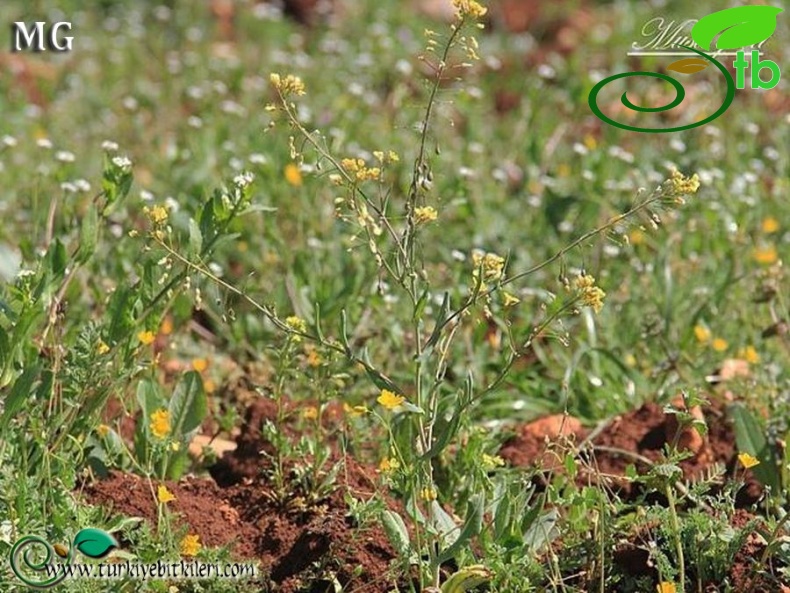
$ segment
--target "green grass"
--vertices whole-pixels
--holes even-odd
[[[605,76],[634,68],[624,55],[653,11],[646,3],[598,3],[591,8],[596,26],[569,56],[550,55],[551,74],[532,66],[524,37],[478,31],[480,61],[439,86],[424,149],[431,183],[409,191],[433,80],[424,60],[427,28],[434,29],[439,52],[452,31],[394,3],[351,2],[335,25],[306,29],[240,1],[233,40],[223,39],[206,3],[174,2],[170,11],[149,2],[42,2],[1,6],[1,23],[62,12],[74,21],[74,51],[66,55],[4,54],[0,81],[2,201],[0,235],[0,463],[0,556],[27,532],[64,542],[82,526],[111,526],[99,510],[83,506],[70,493],[85,469],[100,463],[156,477],[177,477],[191,469],[184,453],[168,450],[143,422],[132,451],[96,439],[101,410],[110,395],[120,396],[147,416],[163,407],[185,421],[170,436],[184,445],[213,397],[195,374],[183,376],[178,405],[139,334],[157,331],[166,314],[173,319],[176,354],[186,359],[224,357],[242,363],[264,361],[274,378],[259,388],[270,397],[368,406],[358,445],[371,433],[380,445],[369,462],[395,455],[403,467],[390,479],[395,493],[415,502],[426,487],[464,519],[492,505],[497,491],[511,508],[508,529],[474,528],[479,547],[462,542],[450,553],[459,567],[483,564],[493,571],[492,591],[578,590],[559,579],[584,563],[586,533],[604,538],[597,551],[609,550],[616,534],[565,522],[568,512],[595,509],[601,521],[619,516],[623,508],[603,490],[555,484],[541,498],[519,499],[517,470],[486,471],[481,455],[494,454],[512,424],[549,412],[570,412],[591,425],[651,400],[664,404],[681,391],[706,392],[707,378],[727,358],[744,358],[747,347],[760,359],[736,394],[751,412],[744,434],[786,440],[790,410],[787,336],[764,338],[765,330],[788,316],[787,278],[766,247],[775,248],[779,262],[788,254],[790,167],[787,108],[766,108],[769,93],[740,90],[732,107],[712,124],[672,135],[628,133],[597,121],[586,104],[596,71]],[[474,292],[472,249],[504,256],[506,279],[549,259],[589,231],[603,227],[668,178],[671,167],[700,176],[702,186],[683,206],[657,210],[658,226],[643,212],[569,250],[555,262],[506,286],[522,302],[506,310],[494,293],[491,306],[501,343],[490,342],[482,297],[425,352],[446,292],[453,312]],[[332,182],[333,158],[363,157],[372,167],[375,151],[395,151],[401,158],[385,166],[382,181],[363,185],[372,204],[387,204],[387,220],[399,233],[409,228],[406,206],[434,206],[439,218],[407,232],[414,245],[400,286],[377,262],[348,199],[353,192]],[[654,506],[638,521],[663,523],[659,566],[677,583],[678,542],[711,532],[714,517],[682,513],[675,531],[664,507]],[[308,90],[291,111],[327,154],[320,158],[283,114],[264,109],[278,100],[269,72],[299,75]],[[562,285],[584,269],[606,293],[603,310],[558,311],[574,297]],[[432,510],[424,528],[422,586],[436,584],[440,555],[430,544],[449,546],[440,511]],[[762,510],[771,525],[788,510],[786,459]],[[177,538],[160,529],[134,542],[141,557],[175,553]],[[543,330],[531,348],[539,363],[515,367],[496,383],[511,354],[507,343],[524,344],[537,326]],[[384,386],[406,397],[425,414],[385,412],[375,401]],[[781,25],[765,49],[776,62],[790,68],[786,23]],[[199,304],[217,338],[210,347],[190,331],[189,320]],[[318,334],[323,365],[316,373],[302,371],[297,358]],[[535,524],[553,524],[568,553],[548,553]],[[716,572],[729,556],[724,547],[685,562]],[[384,262],[396,267],[398,246],[385,232],[375,238]],[[493,97],[505,90],[519,96],[515,109],[497,114]],[[144,208],[167,204],[169,230],[152,222]],[[433,464],[413,450],[415,438],[438,448]],[[293,314],[307,322],[301,341],[284,320]],[[253,184],[236,192],[234,178],[245,170],[254,174]],[[662,11],[687,19],[688,4],[673,2]],[[301,182],[286,179],[286,166],[302,161]],[[297,455],[275,432],[282,460]],[[121,154],[132,160],[131,173],[111,160]],[[787,79],[770,94],[787,100]],[[33,74],[13,76],[12,59]],[[601,589],[638,587],[612,580]],[[708,328],[709,340],[699,340],[695,327]],[[228,379],[212,368],[215,383]]]

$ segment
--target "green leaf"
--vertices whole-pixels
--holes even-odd
[[[5,434],[7,428],[10,421],[17,413],[31,395],[33,383],[39,375],[40,367],[37,365],[31,365],[17,378],[8,394],[3,401],[4,407],[2,418],[0,421],[0,434]]]
[[[465,522],[458,537],[452,544],[439,554],[437,561],[443,563],[452,558],[460,551],[461,547],[469,541],[473,537],[479,534],[482,528],[483,516],[485,504],[485,498],[482,494],[477,494],[470,500],[468,504]]]
[[[435,345],[441,336],[443,326],[448,317],[450,306],[450,301],[449,292],[444,292],[443,299],[437,319],[436,318],[434,329],[425,346],[426,349]]]
[[[203,235],[197,222],[192,218],[189,219],[189,238],[187,252],[188,256],[196,256],[200,254],[203,247]]]
[[[199,427],[207,415],[207,402],[200,375],[195,371],[190,371],[181,377],[175,389],[169,405],[171,420],[172,434],[176,437],[182,437]]]
[[[98,239],[98,213],[95,205],[91,204],[82,220],[79,249],[76,255],[76,259],[78,263],[85,263],[92,257],[95,252]]]
[[[68,264],[68,257],[66,249],[62,242],[57,237],[50,246],[46,255],[46,259],[49,265],[49,269],[56,278],[63,275]]]
[[[452,546],[459,537],[460,533],[460,529],[453,519],[443,508],[438,501],[434,500],[431,503],[431,525],[436,532],[440,537],[444,546]]]
[[[700,19],[693,27],[691,33],[693,40],[705,51],[709,50],[714,39],[718,35],[714,49],[725,50],[739,49],[748,46],[757,44],[767,39],[775,32],[777,24],[777,15],[784,10],[770,6],[739,6],[712,13]]]
[[[145,422],[147,423],[152,413],[157,410],[165,407],[165,403],[163,398],[156,383],[148,378],[142,378],[138,384],[136,392],[136,398],[144,417]]]
[[[382,522],[384,529],[388,536],[390,542],[401,557],[408,558],[410,551],[410,541],[408,531],[404,522],[400,515],[390,510],[384,510],[382,514]]]
[[[740,403],[729,405],[728,412],[733,421],[738,450],[743,453],[748,453],[759,460],[760,464],[750,468],[754,475],[763,485],[770,486],[773,492],[778,493],[781,486],[779,474],[776,470],[776,461],[771,447],[765,436],[763,428],[748,409]]]
[[[429,450],[421,457],[424,461],[435,457],[441,453],[447,446],[451,440],[457,433],[463,409],[458,405],[455,409],[449,421],[442,417],[437,419],[434,426],[434,431],[435,439]]]
[[[415,321],[421,319],[430,293],[429,289],[426,287],[422,294],[415,305],[412,320]]]
[[[72,545],[84,555],[91,558],[98,559],[103,558],[109,554],[112,549],[119,547],[117,540],[110,534],[102,530],[94,528],[87,528],[79,531],[75,536]]]

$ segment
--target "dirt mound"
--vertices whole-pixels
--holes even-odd
[[[277,419],[277,408],[271,400],[258,398],[248,408],[235,450],[227,453],[209,470],[215,480],[189,478],[164,483],[177,499],[167,504],[168,509],[177,515],[176,525],[184,526],[206,546],[229,546],[234,557],[260,561],[263,591],[274,583],[284,593],[333,590],[330,585],[335,578],[347,591],[390,592],[396,584],[389,565],[396,556],[383,529],[360,525],[349,512],[345,496],[366,500],[376,492],[375,469],[333,450],[320,475],[326,479],[333,468],[337,469],[330,487],[318,493],[304,491],[304,484],[294,480],[297,469],[292,461],[284,469],[290,481],[286,495],[277,492],[267,471],[272,461],[260,452],[274,453],[273,446],[262,435],[263,423]],[[86,486],[82,494],[88,502],[110,508],[113,513],[141,517],[155,526],[158,512],[155,496],[156,485],[138,476],[113,471],[109,478]],[[292,439],[297,436],[292,421],[295,408],[289,403],[289,420],[279,428]],[[340,422],[343,409],[325,409],[327,424]]]

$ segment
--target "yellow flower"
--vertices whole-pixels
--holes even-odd
[[[293,163],[289,163],[284,170],[284,175],[286,180],[289,184],[293,186],[298,187],[302,186],[303,181],[301,172],[298,166]]]
[[[166,485],[160,484],[157,489],[157,499],[159,503],[165,504],[176,500],[175,495],[167,489]]]
[[[519,303],[520,299],[514,295],[506,291],[502,291],[503,303],[503,307],[510,307],[515,305]]]
[[[743,452],[738,455],[738,459],[740,463],[745,469],[749,469],[756,466],[760,464],[759,460],[748,453]]]
[[[633,229],[628,235],[628,240],[630,244],[635,245],[642,245],[645,241],[645,234],[642,230],[638,229]]]
[[[594,150],[597,146],[598,145],[597,141],[594,136],[593,136],[589,134],[585,136],[583,141],[585,146],[590,150]]]
[[[661,582],[657,587],[657,593],[676,593],[676,587],[673,583],[667,582]]]
[[[159,226],[163,225],[168,219],[168,211],[164,206],[156,205],[151,208],[146,206],[143,208],[143,212],[149,219],[154,225]]]
[[[421,490],[420,496],[424,501],[430,502],[437,499],[437,493],[436,489],[430,487],[426,487]]]
[[[195,371],[199,373],[203,373],[208,367],[208,361],[203,358],[197,358],[192,360],[192,367]]]
[[[180,541],[180,551],[182,556],[196,556],[202,547],[198,535],[188,534]]]
[[[284,77],[276,73],[270,73],[270,81],[274,87],[278,90],[283,97],[292,94],[299,96],[305,95],[306,93],[304,84],[301,79],[297,76],[289,74],[284,76]]]
[[[763,232],[767,234],[771,234],[777,232],[780,226],[778,221],[774,218],[769,216],[763,219],[761,226]]]
[[[363,415],[369,411],[367,407],[363,405],[352,406],[344,402],[343,406],[344,412],[352,417],[359,417]]]
[[[721,338],[716,338],[711,342],[711,347],[715,350],[719,352],[725,351],[728,347],[728,343],[725,339]]]
[[[400,463],[397,459],[393,457],[394,458],[384,458],[379,464],[378,468],[381,473],[388,474],[396,470],[400,467]]]
[[[676,194],[695,194],[700,185],[699,177],[696,173],[691,177],[686,177],[676,169],[673,169],[671,173],[670,180],[673,189]]]
[[[761,264],[772,264],[776,262],[778,258],[777,249],[772,245],[766,245],[754,249],[753,256],[756,261]]]
[[[435,221],[438,216],[436,209],[430,206],[422,207],[415,208],[415,221],[418,225],[425,222]]]
[[[700,325],[696,325],[694,328],[694,333],[697,341],[701,343],[705,343],[709,341],[711,337],[711,333],[709,329],[704,326]]]
[[[592,275],[582,274],[574,280],[574,285],[579,294],[581,305],[591,307],[597,314],[603,308],[603,300],[607,294],[604,291],[595,285],[595,279]]]
[[[487,8],[482,5],[478,2],[474,0],[453,0],[453,5],[456,10],[456,15],[460,20],[466,17],[470,17],[476,19],[483,17],[487,12]]]
[[[151,420],[150,429],[154,436],[161,439],[166,437],[171,432],[170,415],[170,411],[163,409],[158,409],[150,415]]]
[[[210,379],[206,379],[203,383],[204,390],[207,394],[211,394],[215,392],[216,390],[216,385],[214,381]]]
[[[153,343],[155,339],[155,334],[148,330],[139,332],[137,336],[139,341],[144,345],[149,345]]]
[[[482,266],[483,278],[486,281],[501,279],[503,273],[505,261],[504,258],[494,253],[487,253],[475,252],[471,255],[474,267],[473,276],[476,280],[479,275],[479,271]]]
[[[99,355],[103,355],[110,351],[110,347],[102,340],[100,339],[98,344],[97,347],[97,352]]]
[[[308,420],[314,420],[318,418],[318,408],[314,406],[307,406],[303,411],[303,417]]]
[[[751,344],[741,349],[738,353],[738,357],[752,364],[756,364],[760,360],[759,355],[756,350]]]
[[[306,332],[306,325],[305,321],[297,316],[288,316],[285,321],[286,325],[292,330],[296,332]],[[301,337],[297,335],[293,335],[291,339],[295,342],[299,342],[301,339]]]
[[[483,468],[487,470],[490,470],[495,468],[504,466],[505,462],[500,456],[496,455],[489,455],[483,452],[481,460]]]
[[[159,332],[164,335],[170,335],[173,330],[173,321],[171,317],[167,316],[162,321],[160,327]]]
[[[311,350],[308,354],[307,359],[307,364],[311,367],[315,368],[321,365],[322,359],[319,353],[315,350]]]
[[[101,425],[97,426],[96,431],[99,436],[99,437],[104,438],[108,435],[110,431],[110,427],[104,424],[99,424]]]
[[[391,410],[401,405],[405,400],[405,398],[399,395],[397,395],[387,389],[383,389],[381,393],[377,399],[377,402],[386,408]]]

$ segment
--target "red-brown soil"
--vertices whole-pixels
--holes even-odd
[[[271,451],[271,445],[261,437],[260,427],[264,421],[275,419],[276,408],[270,400],[258,399],[248,410],[235,450],[225,455],[212,469],[213,479],[184,478],[178,482],[169,481],[164,484],[177,498],[166,506],[176,517],[176,524],[197,535],[204,546],[228,546],[237,559],[255,559],[260,562],[261,590],[268,590],[276,583],[276,591],[288,593],[332,590],[328,578],[332,575],[344,587],[343,591],[390,592],[396,584],[390,565],[395,555],[384,532],[377,526],[359,526],[349,514],[344,495],[348,494],[358,499],[369,499],[376,492],[375,469],[364,466],[353,459],[333,455],[330,465],[341,464],[331,493],[318,500],[310,500],[296,491],[279,499],[271,481],[263,476],[268,463],[260,451]],[[155,526],[158,512],[154,496],[155,488],[145,478],[113,471],[109,478],[84,486],[83,495],[89,502],[112,509],[112,513],[141,517]],[[330,409],[328,413],[336,422],[338,411]],[[285,427],[286,433],[294,431],[289,427]]]

